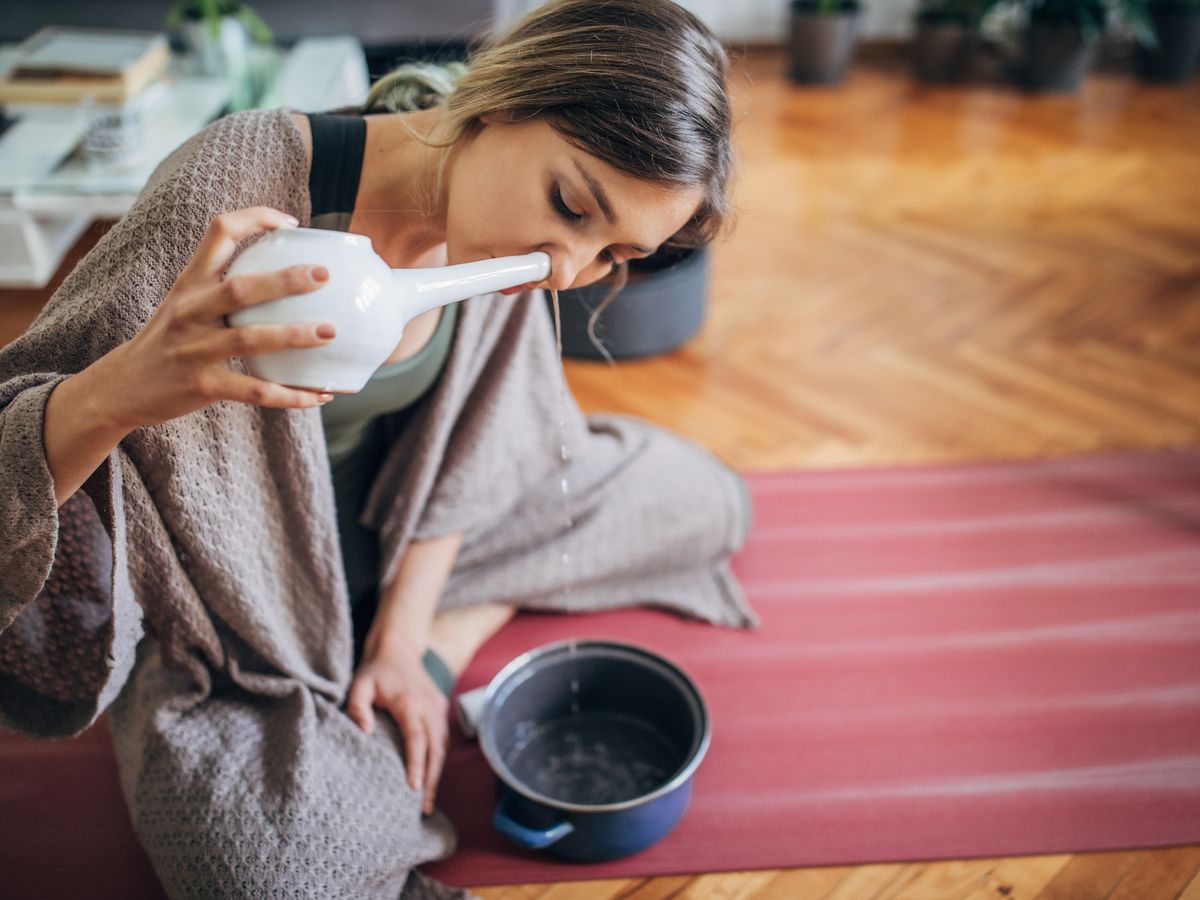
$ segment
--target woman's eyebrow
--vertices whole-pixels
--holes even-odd
[[[577,160],[572,160],[576,169],[587,185],[598,205],[609,223],[614,225],[619,224],[619,220],[609,201],[603,188],[597,180],[587,172]],[[650,255],[653,251],[639,245],[630,244],[634,250],[640,253]]]
[[[577,160],[571,160],[580,175],[584,180],[601,210],[610,224],[619,224],[619,220],[614,211],[603,188],[596,179],[589,174]]]

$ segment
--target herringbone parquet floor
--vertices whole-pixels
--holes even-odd
[[[716,249],[714,303],[707,327],[685,350],[655,361],[622,364],[618,376],[602,365],[571,364],[571,383],[586,405],[641,413],[702,439],[741,467],[757,468],[1040,456],[1084,451],[1194,443],[1200,434],[1200,83],[1185,90],[1142,87],[1128,77],[1094,76],[1082,96],[1033,98],[1002,88],[919,88],[903,71],[860,67],[842,90],[806,90],[786,85],[777,58],[757,54],[741,65],[737,79],[741,157],[738,225],[730,241]]]
[[[754,52],[738,62],[735,79],[741,164],[737,229],[715,253],[713,303],[707,326],[686,348],[661,359],[619,365],[569,363],[569,380],[585,407],[637,413],[699,439],[739,467],[757,469],[1016,458],[1200,443],[1200,81],[1183,88],[1146,87],[1123,75],[1094,75],[1077,97],[1028,97],[1001,85],[933,89],[915,85],[903,68],[885,60],[859,64],[843,88],[800,89],[786,84],[778,52]],[[918,898],[1200,900],[1200,846],[1159,850],[706,875],[483,889],[485,899],[764,898],[843,900]],[[2,292],[0,298],[0,341],[23,328],[47,292]]]

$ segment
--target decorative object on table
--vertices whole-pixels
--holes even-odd
[[[1157,46],[1140,45],[1138,55],[1138,72],[1145,80],[1172,83],[1182,83],[1193,77],[1200,62],[1200,0],[1150,0],[1149,13],[1157,39]]]
[[[1111,27],[1118,9],[1132,29],[1139,43],[1153,45],[1155,38],[1145,0],[984,0],[984,14],[1002,6],[1018,11],[1024,20],[1021,80],[1030,91],[1073,91],[1079,88],[1096,55],[1100,37]]]
[[[646,259],[630,261],[628,282],[605,308],[595,323],[595,343],[589,330],[593,315],[613,287],[606,281],[560,293],[563,354],[568,357],[598,360],[608,355],[615,359],[627,359],[651,356],[672,350],[691,338],[702,325],[707,304],[709,281],[709,254],[705,247],[693,249],[660,252]]]
[[[85,159],[90,166],[119,166],[134,165],[142,161],[146,154],[146,142],[145,125],[140,103],[134,102],[113,106],[98,106],[90,102],[83,103],[83,112],[88,122],[81,145]]]
[[[169,48],[164,35],[146,32],[46,27],[37,32],[18,47],[16,61],[0,84],[0,104],[74,104],[87,100],[102,103],[126,103],[164,72],[169,61]]]
[[[944,83],[962,81],[966,72],[969,53],[976,39],[981,7],[979,0],[922,0],[917,10],[913,61],[916,76],[922,81],[933,83]]]
[[[792,0],[790,7],[790,29],[788,47],[789,75],[792,81],[805,84],[835,84],[842,81],[852,61],[858,38],[860,18],[860,4],[855,0]]]
[[[244,109],[252,106],[260,91],[250,42],[265,45],[272,41],[272,32],[255,11],[246,4],[229,0],[184,0],[171,9],[166,20],[168,29],[178,28],[200,74],[220,76],[228,80],[232,94],[231,105],[233,109]]]
[[[691,799],[693,778],[711,743],[711,722],[705,702],[692,678],[662,656],[631,644],[602,640],[569,640],[540,646],[514,659],[485,687],[459,698],[460,721],[466,734],[478,734],[482,751],[497,779],[499,797],[493,816],[494,828],[517,845],[573,860],[591,862],[616,859],[634,854],[661,840],[679,822]]]

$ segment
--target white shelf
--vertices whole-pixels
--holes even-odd
[[[88,114],[79,107],[23,105],[9,111],[21,116],[0,138],[0,286],[42,287],[53,275],[67,250],[93,218],[118,218],[128,211],[156,166],[178,146],[218,116],[229,105],[230,91],[224,80],[189,75],[176,65],[171,73],[134,100],[145,128],[146,146],[138,162],[123,166],[99,166],[89,163],[76,148],[87,128]],[[301,39],[286,55],[260,105],[266,109],[281,106],[317,111],[360,103],[366,97],[369,81],[362,47],[353,36]],[[12,60],[11,48],[0,47],[0,73]]]
[[[228,102],[229,91],[223,80],[177,77],[162,86],[153,99],[140,107],[146,138],[145,152],[137,163],[129,166],[95,166],[76,153],[50,175],[13,191],[12,205],[16,208],[44,214],[57,213],[71,215],[87,210],[97,217],[118,217],[127,211],[157,165],[177,147],[216,118]]]
[[[66,218],[62,217],[40,218],[24,212],[10,209],[0,209],[0,286],[42,288],[55,273],[66,253],[92,221],[92,216],[84,214]]]

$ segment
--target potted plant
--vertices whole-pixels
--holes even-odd
[[[247,5],[233,0],[184,0],[171,9],[166,20],[166,28],[180,30],[185,43],[196,59],[200,73],[210,75],[241,76],[248,68],[248,42],[270,43],[272,39],[271,31],[259,16]]]
[[[1157,39],[1157,46],[1142,45],[1138,48],[1138,73],[1147,80],[1174,83],[1188,81],[1195,73],[1200,56],[1200,0],[1150,0],[1149,12]]]
[[[1145,0],[984,0],[984,13],[1001,6],[1017,7],[1025,16],[1022,80],[1029,89],[1039,91],[1073,91],[1079,87],[1095,56],[1100,37],[1111,24],[1114,7],[1118,6],[1133,27],[1139,41],[1153,44],[1154,39]]]
[[[961,80],[969,51],[980,16],[980,0],[921,0],[917,13],[917,28],[914,49],[914,64],[916,75],[920,80],[930,82],[949,82]]]
[[[797,83],[834,84],[843,79],[850,64],[857,42],[860,17],[860,4],[855,0],[792,0],[790,8],[789,75]]]

